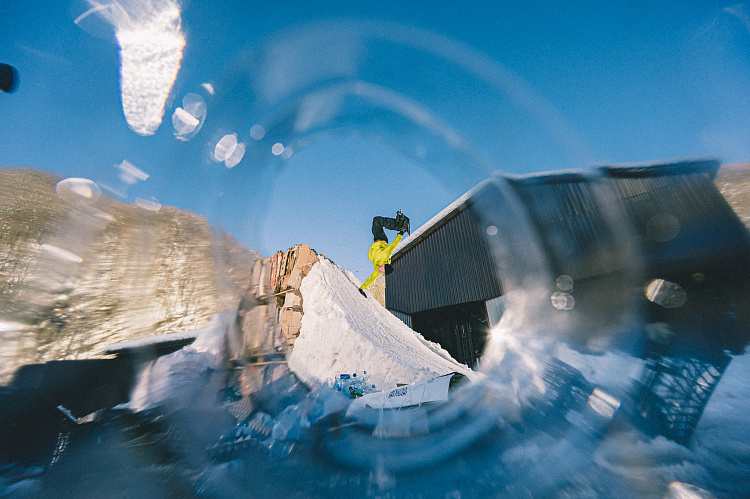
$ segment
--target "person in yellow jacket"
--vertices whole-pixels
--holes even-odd
[[[377,216],[373,218],[372,227],[374,242],[370,247],[368,254],[369,258],[373,264],[374,271],[364,283],[359,287],[359,292],[366,297],[364,290],[368,287],[381,275],[388,275],[392,273],[394,268],[391,264],[391,256],[401,240],[404,232],[409,232],[409,220],[400,210],[394,218],[383,217]],[[392,244],[388,244],[388,239],[383,228],[398,231],[398,235]]]

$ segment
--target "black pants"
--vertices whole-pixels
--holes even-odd
[[[374,241],[378,241],[381,240],[387,242],[389,241],[383,229],[397,230],[398,226],[396,220],[392,218],[377,216],[373,218],[372,227],[372,232],[374,237]]]

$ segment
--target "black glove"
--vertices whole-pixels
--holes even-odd
[[[358,288],[359,293],[364,297],[367,298],[367,296],[364,290],[360,288]]]

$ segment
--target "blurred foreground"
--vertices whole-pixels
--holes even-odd
[[[217,239],[201,219],[165,207],[152,211],[118,205],[103,198],[69,207],[46,175],[26,170],[4,172],[16,186],[4,200],[16,226],[4,228],[3,241],[7,241],[4,293],[9,312],[3,319],[2,350],[20,368],[7,371],[3,396],[0,481],[9,497],[85,497],[101,494],[126,497],[542,497],[740,497],[750,493],[750,438],[743,420],[750,407],[750,355],[723,355],[722,363],[693,357],[644,357],[614,350],[594,353],[574,349],[543,334],[529,337],[522,327],[497,329],[478,373],[454,362],[441,347],[415,334],[373,300],[360,297],[353,276],[322,257],[299,278],[306,319],[298,338],[289,339],[275,315],[285,304],[261,280],[281,277],[266,275],[255,254],[237,245],[227,236]],[[741,220],[748,221],[747,168],[729,167],[715,183]],[[325,378],[360,371],[368,389],[349,390]],[[657,408],[694,426],[670,419],[668,426],[641,410]],[[665,427],[689,430],[686,434],[663,434]],[[89,199],[95,196],[79,186],[75,192]],[[657,405],[671,400],[679,412]]]

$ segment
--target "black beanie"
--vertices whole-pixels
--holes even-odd
[[[394,270],[394,268],[393,266],[389,264],[385,264],[384,267],[384,274],[387,275],[391,274]]]

